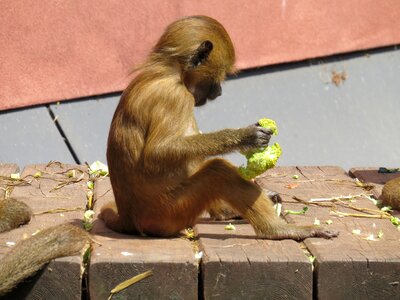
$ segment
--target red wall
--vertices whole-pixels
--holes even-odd
[[[394,0],[251,0],[204,0],[200,1],[168,0],[131,1],[82,0],[14,0],[0,2],[0,109],[5,109],[105,93],[122,90],[129,80],[128,74],[135,64],[141,62],[166,25],[179,17],[196,14],[204,14],[216,18],[225,26],[232,37],[237,50],[237,67],[248,68],[291,61],[400,43],[400,0]]]

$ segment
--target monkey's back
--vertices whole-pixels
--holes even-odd
[[[178,185],[188,177],[197,163],[188,163],[185,158],[181,159],[176,157],[180,152],[173,153],[169,152],[182,136],[197,133],[198,129],[193,117],[194,100],[192,96],[182,84],[179,76],[170,75],[163,77],[159,75],[159,70],[154,70],[151,74],[147,72],[138,75],[136,79],[132,82],[124,92],[113,118],[109,133],[107,151],[107,159],[110,172],[110,177],[115,197],[119,199],[127,198],[121,202],[134,202],[136,206],[131,209],[139,209],[143,205],[148,206],[149,202],[157,198],[158,205],[162,205],[163,198],[161,196]],[[184,96],[186,101],[182,101],[182,92]],[[121,201],[117,200],[118,206]]]

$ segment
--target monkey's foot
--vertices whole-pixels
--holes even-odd
[[[329,239],[336,237],[339,235],[339,231],[335,230],[332,230],[328,229],[321,227],[323,228],[315,228],[312,233],[314,233],[309,237],[318,237],[322,238]]]
[[[313,226],[298,226],[290,224],[286,224],[274,229],[269,232],[263,233],[259,231],[256,231],[258,236],[262,238],[278,240],[287,239],[291,239],[300,241],[312,237],[330,239],[339,236],[339,231],[327,229],[323,227]]]
[[[281,203],[282,203],[282,199],[279,193],[265,189],[264,190],[265,192],[274,204]]]

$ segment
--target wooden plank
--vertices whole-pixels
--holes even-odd
[[[75,152],[78,158],[81,163],[88,162],[89,164],[95,161],[99,160],[106,163],[106,148],[109,129],[113,115],[120,98],[120,93],[95,97],[83,100],[50,105],[50,107],[57,119],[64,133]]]
[[[203,293],[204,299],[312,299],[312,276],[311,263],[301,249],[299,244],[292,240],[278,241],[256,239],[254,231],[250,225],[240,221],[231,222],[237,228],[234,232],[225,230],[226,222],[216,222],[205,219],[195,227],[199,238],[200,246],[204,254],[201,266]]]
[[[99,244],[95,246],[92,254],[89,275],[89,288],[91,299],[106,299],[109,295],[111,290],[118,284],[132,277],[148,270],[153,270],[153,276],[137,283],[118,293],[115,297],[122,299],[156,299],[160,298],[183,299],[196,299],[198,287],[198,266],[194,255],[193,244],[184,238],[172,238],[166,239],[134,236],[116,233],[107,228],[101,220],[96,220],[92,231],[94,238]],[[94,195],[96,200],[95,210],[97,214],[102,205],[114,199],[109,178],[105,178],[96,182]]]
[[[57,128],[52,120],[46,107],[40,106],[27,109],[3,112],[0,115],[0,134],[1,138],[0,161],[5,162],[12,162],[18,164],[21,168],[26,165],[39,162],[46,163],[50,160],[56,160],[74,164],[74,160]]]
[[[287,215],[286,218],[289,222],[297,224],[313,224],[316,218],[323,224],[328,220],[333,220],[333,225],[324,225],[340,231],[340,237],[330,240],[311,238],[303,242],[315,258],[315,296],[321,299],[388,299],[398,297],[400,290],[399,280],[400,270],[400,252],[399,248],[400,234],[388,219],[373,219],[349,217],[340,217],[330,212],[330,208],[313,205],[308,205],[309,209],[305,215]],[[354,180],[349,177],[343,169],[336,167],[277,167],[267,172],[256,180],[260,185],[280,193],[283,199],[285,209],[301,210],[304,204],[294,200],[293,196],[306,200],[313,198],[323,198],[362,194],[368,192],[354,184]],[[350,204],[362,208],[376,209],[372,202],[364,197],[357,198]],[[336,210],[341,212],[354,213],[361,213],[336,204]],[[374,234],[376,241],[369,241],[364,239],[370,234]],[[357,229],[361,230],[361,235],[355,235],[351,232]],[[381,238],[376,237],[380,231],[384,234]],[[293,179],[293,175],[298,175],[300,179]]]
[[[19,171],[19,167],[15,164],[4,163],[0,163],[0,176],[2,176],[9,177],[10,175]],[[2,199],[6,194],[6,188],[7,186],[5,181],[0,179],[0,199]]]
[[[11,248],[7,243],[12,242],[17,242],[22,239],[30,236],[39,230],[58,224],[69,223],[81,224],[83,214],[86,204],[86,192],[87,188],[86,183],[88,177],[86,167],[82,166],[59,164],[55,163],[49,166],[43,165],[30,165],[25,168],[20,177],[31,183],[29,185],[21,186],[15,186],[11,194],[13,198],[23,201],[29,205],[35,214],[30,223],[8,232],[0,234],[0,257]],[[82,256],[75,256],[56,259],[48,264],[43,270],[31,278],[18,285],[16,289],[7,295],[6,299],[52,299],[56,298],[65,299],[81,299],[81,274]],[[77,176],[84,174],[83,179],[76,183],[65,186],[59,189],[54,190],[55,187],[66,180],[71,179],[66,175],[66,171],[71,168],[83,171],[77,172]],[[71,211],[56,213],[43,213],[50,210],[59,209],[59,208],[70,209]],[[33,175],[39,171],[41,172],[41,178],[33,178]]]
[[[380,168],[369,167],[371,168],[363,168],[357,167],[355,168],[351,168],[349,171],[349,175],[355,178],[358,178],[360,181],[374,184],[375,186],[373,192],[376,197],[379,197],[382,191],[383,185],[388,181],[395,178],[400,177],[400,172],[390,173],[379,173],[378,170]]]

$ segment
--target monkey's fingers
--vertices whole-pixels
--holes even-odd
[[[259,147],[267,147],[270,140],[272,134],[272,130],[267,128],[259,127],[257,127],[257,132],[256,136],[257,136],[256,142],[256,146]]]

